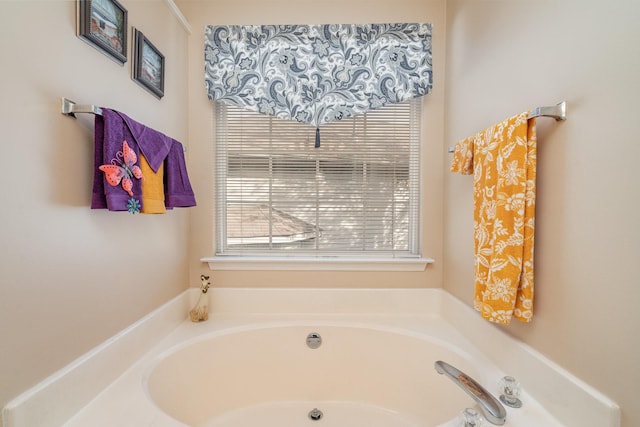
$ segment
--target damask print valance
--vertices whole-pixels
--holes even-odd
[[[207,26],[206,30],[205,53],[205,80],[210,100],[220,100],[278,117],[318,126],[323,123],[343,119],[390,103],[401,102],[430,93],[432,83],[431,24],[424,23],[350,25],[346,24],[322,25]]]

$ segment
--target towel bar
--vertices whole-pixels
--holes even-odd
[[[61,101],[61,113],[68,116],[76,117],[75,114],[78,113],[86,113],[98,115],[102,116],[102,109],[94,105],[81,105],[74,102],[62,96]],[[183,144],[183,152],[187,151],[186,147]]]
[[[74,117],[76,113],[87,113],[99,115],[102,115],[102,109],[94,105],[80,105],[66,98],[62,97],[62,114]]]
[[[566,120],[566,101],[563,101],[554,106],[550,106],[538,107],[531,111],[528,118],[543,117],[549,117],[553,118],[557,121],[562,121]]]
[[[554,106],[547,106],[537,107],[530,112],[528,118],[543,117],[549,117],[553,118],[557,121],[566,121],[566,101],[562,101]],[[455,151],[454,147],[448,147],[448,153],[454,153]]]

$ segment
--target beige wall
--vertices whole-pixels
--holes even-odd
[[[640,258],[640,196],[637,160],[640,156],[637,132],[640,92],[640,25],[640,3],[634,0],[622,0],[614,2],[557,0],[537,2],[505,1],[449,0],[447,12],[447,81],[445,138],[448,145],[522,110],[567,100],[569,120],[559,124],[550,119],[539,119],[538,181],[536,231],[536,289],[535,316],[532,324],[513,324],[504,330],[538,350],[622,405],[623,426],[640,426],[640,409],[636,390],[640,380],[640,342],[637,331],[640,319],[637,265]],[[470,304],[472,297],[473,278],[471,177],[445,174],[445,289]]]
[[[468,177],[449,175],[447,146],[517,111],[566,99],[570,114],[567,123],[539,120],[539,176],[536,244],[536,316],[533,324],[515,324],[503,329],[539,350],[622,405],[624,427],[640,424],[635,387],[640,381],[640,346],[632,331],[640,322],[634,303],[640,298],[633,269],[640,250],[640,224],[634,220],[640,204],[635,165],[640,149],[633,129],[640,89],[639,26],[640,4],[633,0],[610,3],[570,0],[536,2],[457,0],[366,0],[307,2],[298,0],[176,1],[194,29],[189,37],[161,0],[123,1],[129,12],[129,24],[140,28],[167,57],[166,96],[160,102],[129,79],[131,61],[120,67],[75,36],[75,1],[0,1],[0,51],[2,55],[0,118],[5,162],[2,168],[4,208],[0,225],[0,405],[198,281],[199,274],[211,272],[198,258],[212,255],[213,217],[213,122],[203,82],[203,29],[206,24],[298,23],[426,21],[434,23],[435,91],[425,98],[425,190],[424,254],[437,260],[423,273],[213,272],[215,286],[374,286],[441,287],[470,304],[473,278],[471,182]],[[200,206],[157,217],[89,210],[92,173],[92,117],[68,118],[59,113],[61,95],[77,101],[113,107],[188,144],[189,172]]]
[[[95,104],[115,108],[181,141],[187,141],[186,54],[187,34],[162,1],[124,1],[129,13],[129,24],[142,30],[167,58],[165,97],[159,101],[131,80],[131,60],[121,67],[75,36],[75,1],[6,1],[0,1],[0,50],[2,57],[0,72],[0,129],[2,133],[2,208],[0,227],[0,406],[187,288],[187,210],[176,210],[166,215],[133,215],[89,209],[93,174],[93,116],[86,114],[74,119],[60,114],[60,97],[65,96],[81,104]]]
[[[234,287],[239,286],[362,287],[384,287],[391,286],[414,287],[440,287],[442,278],[441,250],[442,244],[442,133],[444,86],[444,43],[445,15],[444,0],[400,0],[391,2],[384,0],[330,0],[319,3],[294,0],[262,0],[216,1],[178,0],[177,3],[193,28],[190,45],[189,101],[190,105],[189,126],[191,140],[194,144],[192,169],[198,174],[195,188],[198,194],[214,195],[214,171],[212,167],[214,132],[212,120],[212,103],[207,98],[204,83],[204,29],[205,25],[222,24],[359,23],[380,22],[433,22],[434,91],[424,101],[425,108],[424,133],[425,146],[424,155],[425,175],[429,184],[424,188],[423,195],[425,202],[423,236],[423,255],[437,260],[423,272],[352,272],[214,271],[211,278],[214,286]],[[213,256],[214,208],[212,198],[200,201],[202,209],[192,212],[191,255],[190,261],[191,283],[201,274],[210,274],[207,264],[199,262],[200,257]]]

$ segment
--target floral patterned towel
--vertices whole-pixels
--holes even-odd
[[[453,158],[450,170],[451,172],[458,173],[465,175],[469,175],[473,173],[473,157],[474,141],[475,137],[469,137],[460,141],[455,145]]]
[[[457,143],[451,171],[466,174],[474,173],[474,225],[475,283],[474,306],[486,320],[500,324],[509,324],[513,317],[524,322],[531,321],[533,314],[533,297],[534,279],[533,275],[536,165],[536,128],[535,119],[529,119],[526,112],[517,115]]]

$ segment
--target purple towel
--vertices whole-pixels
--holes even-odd
[[[105,193],[105,184],[106,184],[103,172],[98,169],[100,165],[104,164],[103,159],[104,121],[102,116],[96,114],[94,122],[94,174],[91,207],[93,209],[106,209],[107,207]]]
[[[185,207],[196,206],[196,200],[187,173],[183,147],[181,143],[174,140],[165,162],[164,189],[165,187],[165,205],[167,209],[178,207]]]
[[[123,146],[125,140],[132,151],[139,157],[139,148],[124,122],[116,113],[108,109],[103,109],[103,116],[96,115],[94,123],[94,179],[91,209],[108,209],[112,211],[129,211],[129,203],[132,198],[138,201],[140,209],[142,205],[142,187],[140,179],[132,178],[133,186],[131,190],[133,196],[129,195],[121,185],[113,186],[108,183],[102,171],[98,169],[100,165],[120,164],[125,160],[122,158]]]
[[[94,133],[94,176],[93,191],[91,209],[108,209],[114,211],[124,211],[129,210],[131,196],[120,186],[111,186],[106,180],[103,172],[97,168],[101,165],[111,163],[123,149],[123,141],[126,141],[139,160],[140,153],[144,154],[151,168],[156,172],[161,164],[165,162],[164,172],[165,204],[167,208],[196,206],[195,197],[188,178],[182,145],[181,143],[157,131],[135,121],[122,113],[106,108],[102,108],[102,116],[96,114]],[[133,178],[133,196],[140,204],[142,209],[142,192],[140,180]]]
[[[155,130],[135,121],[119,111],[113,111],[120,116],[135,139],[140,151],[142,152],[153,171],[157,173],[160,166],[168,154],[174,141],[173,139]]]

